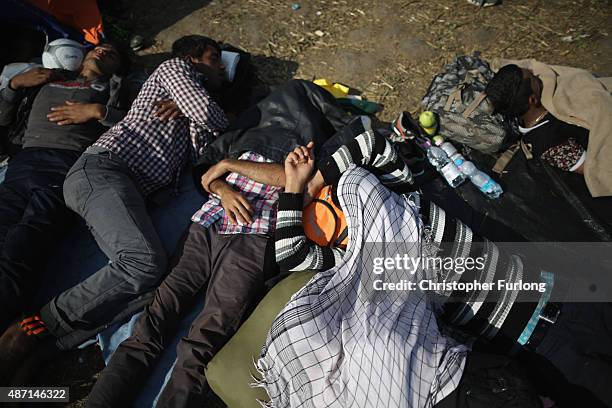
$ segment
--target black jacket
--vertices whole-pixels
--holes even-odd
[[[322,157],[326,153],[331,153],[343,144],[340,138],[329,139],[351,121],[351,117],[342,109],[330,93],[311,82],[300,80],[291,80],[258,103],[241,114],[237,121],[227,131],[206,147],[193,172],[196,185],[200,188],[200,179],[209,167],[226,158],[237,158],[246,151],[252,151],[278,163],[283,162],[287,154],[296,147],[314,141],[316,157]]]

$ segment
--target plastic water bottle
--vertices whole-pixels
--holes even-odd
[[[450,161],[448,157],[444,151],[440,148],[436,146],[431,146],[427,146],[427,156],[430,163],[438,170],[439,170],[446,164]]]
[[[449,160],[449,162],[439,170],[439,171],[451,187],[455,188],[465,182],[467,178],[452,161]]]
[[[445,141],[440,146],[441,149],[446,153],[449,158],[452,158],[455,153],[456,155],[457,151],[457,150],[451,142]]]
[[[471,182],[481,191],[490,198],[495,199],[499,197],[503,192],[502,187],[487,174],[479,170],[472,162],[461,159],[457,159],[455,163],[459,169],[464,175],[469,177]]]
[[[451,187],[455,188],[464,182],[466,178],[455,164],[451,161],[446,153],[439,147],[429,145],[427,148],[427,157],[430,162],[446,180]]]
[[[458,160],[465,160],[461,153],[457,151],[457,150],[452,143],[448,142],[443,142],[440,146],[440,147],[455,164]]]

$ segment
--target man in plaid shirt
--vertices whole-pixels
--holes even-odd
[[[38,338],[47,337],[44,344],[53,344],[60,349],[68,349],[79,345],[112,322],[121,320],[137,311],[149,301],[151,292],[160,282],[167,271],[166,254],[146,207],[146,197],[162,188],[176,183],[187,161],[197,156],[206,144],[227,127],[228,122],[224,112],[208,92],[220,89],[223,80],[224,68],[220,58],[220,48],[214,40],[200,36],[186,36],[173,43],[174,58],[162,63],[144,84],[126,117],[100,137],[77,161],[68,173],[64,185],[64,194],[67,205],[85,219],[98,244],[111,261],[86,280],[58,295],[42,308],[39,313],[24,320],[26,326],[37,325],[36,335],[27,336],[22,332],[15,335],[21,346],[14,360],[18,362],[39,346]],[[160,111],[160,100],[166,105]]]
[[[119,346],[88,399],[89,407],[131,406],[155,361],[183,316],[189,312],[199,294],[206,292],[204,308],[195,319],[187,337],[181,340],[177,348],[177,360],[169,380],[158,399],[157,407],[204,407],[208,386],[202,369],[235,332],[254,304],[264,293],[264,283],[270,275],[270,268],[264,267],[266,250],[276,223],[276,204],[284,182],[284,165],[273,163],[258,153],[247,151],[237,159],[225,159],[209,169],[202,178],[202,185],[210,194],[210,198],[195,214],[179,253],[180,258],[157,290],[153,301],[138,320],[132,335]]]
[[[197,297],[204,293],[205,302],[202,311],[194,320],[188,335],[180,340],[177,350],[177,361],[167,383],[158,398],[157,407],[204,407],[208,386],[204,373],[204,367],[231,337],[265,291],[265,283],[277,270],[274,259],[273,235],[276,222],[276,203],[286,179],[282,162],[294,143],[312,138],[311,129],[332,117],[346,116],[327,92],[313,84],[300,81],[291,81],[258,104],[256,110],[274,105],[287,117],[285,127],[266,122],[241,135],[241,139],[230,144],[219,138],[205,149],[203,157],[194,169],[194,175],[203,189],[209,193],[209,199],[192,217],[192,222],[177,252],[177,259],[168,275],[156,291],[152,302],[138,319],[131,336],[118,347],[89,397],[88,407],[131,406],[160,354],[172,338],[182,317],[189,313]],[[215,145],[224,145],[221,157],[211,162],[206,159]],[[338,120],[338,128],[333,127],[320,136],[324,141],[342,126]],[[232,154],[242,141],[248,147]],[[273,142],[275,137],[287,142],[284,146]],[[221,137],[232,136],[230,131]],[[289,99],[292,103],[283,105]]]

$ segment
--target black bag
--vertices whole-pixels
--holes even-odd
[[[513,230],[528,241],[547,242],[595,242],[612,240],[612,197],[592,198],[581,175],[554,168],[538,158],[528,160],[520,150],[508,164],[503,175],[497,179],[504,191],[500,198],[493,200],[487,198],[469,182],[453,190],[441,180],[435,180],[425,186],[426,193],[434,201],[446,209],[445,203],[457,196],[470,207],[487,219],[500,223]],[[456,144],[457,148],[480,169],[487,170],[492,168],[497,158]],[[499,241],[509,241],[498,235],[494,238]],[[494,236],[496,231],[490,231],[487,236]]]
[[[254,92],[256,85],[256,78],[255,71],[251,62],[251,54],[243,50],[228,44],[221,43],[220,46],[222,51],[228,51],[240,54],[240,58],[236,67],[235,75],[232,82],[225,82],[223,88],[218,94],[219,103],[225,112],[231,112],[237,115],[249,107],[255,104],[258,100],[253,100]]]

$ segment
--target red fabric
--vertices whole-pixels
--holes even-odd
[[[27,0],[32,4],[53,16],[59,21],[64,24],[75,28],[79,30],[83,33],[85,40],[93,44],[98,44],[102,38],[103,27],[102,18],[98,8],[96,0]]]

